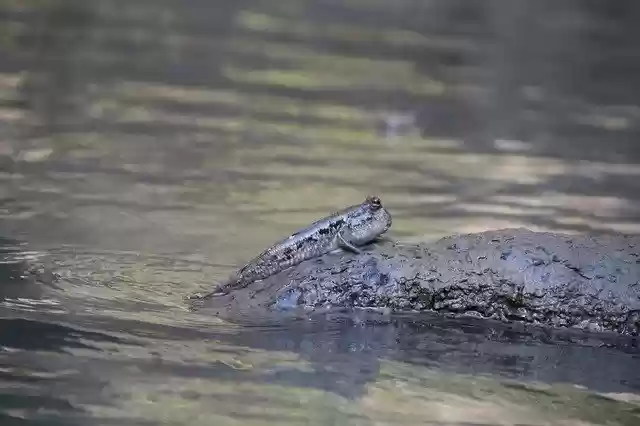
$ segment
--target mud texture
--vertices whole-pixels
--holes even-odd
[[[361,254],[335,253],[302,264],[212,302],[229,313],[235,309],[246,312],[258,307],[278,310],[295,308],[322,309],[361,307],[366,308],[387,308],[392,311],[428,311],[539,324],[555,327],[572,327],[634,335],[640,334],[640,236],[605,236],[595,237],[533,232],[522,228],[518,228],[447,237],[432,243],[406,244],[387,242],[372,244]]]

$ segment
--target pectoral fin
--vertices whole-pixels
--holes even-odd
[[[343,237],[342,232],[339,232],[337,235],[338,243],[339,247],[347,251],[350,251],[354,253],[358,254],[362,253],[362,251],[350,243]]]

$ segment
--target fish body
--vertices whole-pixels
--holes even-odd
[[[195,296],[199,299],[219,294],[226,294],[231,289],[244,287],[256,281],[269,277],[309,259],[315,258],[339,249],[360,253],[359,247],[369,243],[387,231],[392,226],[392,218],[390,214],[383,206],[379,198],[374,196],[369,196],[361,204],[348,207],[313,223],[307,227],[272,245],[236,272],[233,277],[215,291],[204,296]]]

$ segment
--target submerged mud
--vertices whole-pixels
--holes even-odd
[[[412,244],[381,242],[368,246],[362,254],[336,253],[306,262],[245,288],[207,302],[219,314],[227,316],[241,311],[246,314],[254,309],[285,310],[300,308],[307,310],[322,310],[338,308],[381,308],[393,311],[426,311],[539,324],[555,327],[574,327],[598,331],[610,331],[637,336],[640,331],[640,236],[583,236],[536,232],[518,228],[446,237],[432,243]]]

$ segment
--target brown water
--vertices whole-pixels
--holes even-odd
[[[0,266],[0,424],[5,425],[237,425],[639,425],[640,365],[636,340],[535,329],[473,320],[449,320],[430,315],[371,318],[363,314],[263,321],[257,316],[231,325],[205,313],[189,312],[182,297],[208,289],[270,243],[341,207],[360,202],[366,194],[378,194],[395,219],[389,237],[407,242],[510,226],[577,233],[640,232],[640,61],[635,53],[640,9],[636,2],[470,1],[285,0],[263,1],[0,1],[0,207],[3,262]]]

